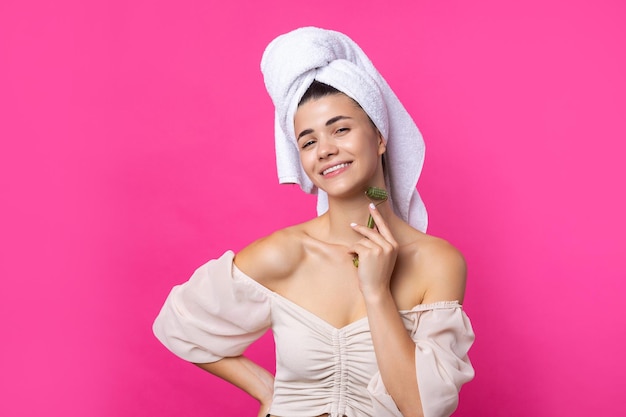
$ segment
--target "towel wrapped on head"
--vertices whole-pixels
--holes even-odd
[[[298,183],[305,192],[318,194],[317,214],[323,214],[329,207],[326,193],[316,188],[305,173],[300,163],[299,152],[294,130],[294,116],[301,98],[315,79],[342,92],[359,104],[377,127],[386,142],[385,165],[385,181],[395,213],[418,230],[425,231],[427,226],[427,215],[425,207],[416,189],[417,182],[424,162],[424,144],[422,136],[413,120],[390,87],[358,45],[343,33],[312,27],[304,27],[277,37],[267,47],[262,57],[261,68],[267,90],[275,106],[275,140],[279,183]]]

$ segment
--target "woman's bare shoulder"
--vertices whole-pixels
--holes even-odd
[[[237,253],[234,260],[236,267],[253,279],[264,285],[271,287],[273,282],[290,276],[301,262],[303,255],[303,239],[305,235],[302,225],[296,225],[275,232],[252,243]]]
[[[424,280],[426,287],[423,303],[428,303],[440,301],[463,301],[466,283],[466,262],[461,252],[449,242],[441,238],[421,233],[420,236],[407,246],[406,251],[417,276]]]

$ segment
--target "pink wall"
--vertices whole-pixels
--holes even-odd
[[[477,371],[477,379],[463,389],[458,417],[624,415],[624,296],[626,292],[624,166],[626,130],[626,8],[623,1],[398,1],[381,8],[379,2],[322,0],[304,3],[289,1],[41,1],[3,0],[0,6],[0,173],[1,295],[0,416],[152,416],[254,415],[255,403],[236,390],[170,355],[151,335],[151,323],[170,287],[186,279],[196,266],[230,248],[236,250],[259,236],[314,215],[313,199],[290,186],[277,186],[273,155],[272,108],[258,68],[263,47],[276,35],[305,24],[342,30],[361,44],[415,117],[426,138],[428,153],[420,187],[431,216],[430,233],[448,238],[465,253],[470,267],[466,306],[479,336],[471,355]],[[265,339],[251,354],[271,368],[271,340]]]

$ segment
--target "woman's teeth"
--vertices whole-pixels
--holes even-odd
[[[348,166],[350,164],[346,163],[342,163],[342,164],[337,165],[329,168],[323,171],[322,174],[322,175],[326,175],[337,170]]]

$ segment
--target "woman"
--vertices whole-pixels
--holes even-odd
[[[474,376],[467,352],[474,338],[471,326],[461,307],[465,286],[465,263],[460,253],[447,242],[425,234],[426,212],[415,189],[423,158],[423,143],[418,129],[384,80],[354,42],[340,33],[314,28],[303,28],[278,37],[267,47],[262,62],[266,85],[276,107],[276,142],[279,173],[283,182],[298,182],[306,191],[319,193],[318,218],[278,231],[235,254],[229,252],[199,268],[188,282],[173,289],[154,325],[155,334],[175,354],[236,385],[260,401],[259,416],[302,417],[331,416],[448,416],[457,408],[459,387]],[[276,340],[277,369],[275,377],[242,355],[246,347],[271,327]],[[365,192],[371,187],[388,190],[389,200],[372,200]],[[376,227],[364,225],[370,215]]]

